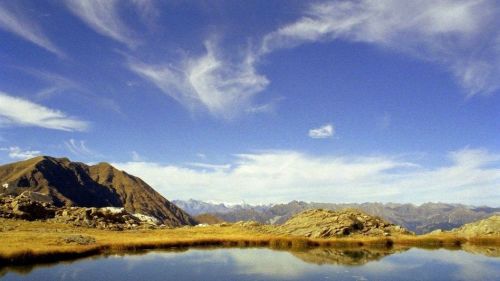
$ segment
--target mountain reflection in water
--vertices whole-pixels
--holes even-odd
[[[125,281],[132,280],[208,280],[318,280],[323,279],[336,280],[498,280],[500,270],[499,247],[468,247],[467,251],[439,249],[429,250],[412,248],[388,249],[378,249],[356,248],[350,249],[316,248],[298,251],[275,250],[260,248],[191,249],[182,251],[154,251],[142,253],[92,257],[69,262],[32,266],[0,268],[0,279],[5,280],[117,280]]]

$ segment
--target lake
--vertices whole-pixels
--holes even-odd
[[[396,250],[369,250],[365,249],[343,250],[327,248],[318,248],[293,252],[272,250],[263,248],[222,248],[218,249],[189,249],[182,251],[153,251],[140,254],[100,256],[48,265],[0,268],[0,280],[87,280],[92,281],[115,280],[125,281],[130,280],[174,280],[178,281],[187,280],[221,281],[226,280],[384,280],[469,280],[487,281],[492,280],[500,281],[500,261],[498,248],[492,248],[474,253],[458,250],[426,250],[417,248]]]

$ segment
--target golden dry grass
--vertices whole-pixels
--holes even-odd
[[[0,219],[0,248],[0,265],[58,261],[105,253],[112,253],[150,249],[217,246],[222,247],[266,247],[282,249],[297,249],[313,247],[333,247],[337,248],[360,247],[391,247],[395,245],[425,247],[458,247],[465,243],[475,243],[483,245],[500,245],[500,237],[492,238],[474,238],[468,239],[448,234],[412,236],[374,237],[357,237],[322,239],[309,239],[300,237],[284,236],[274,236],[253,231],[240,226],[226,226],[190,227],[171,229],[112,231],[75,227],[62,223],[34,221],[34,222]],[[80,245],[64,242],[65,238],[75,234],[93,237],[96,242],[90,245]]]

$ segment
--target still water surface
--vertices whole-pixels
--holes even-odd
[[[192,249],[182,252],[151,252],[141,255],[132,255],[96,257],[69,262],[43,266],[6,268],[0,269],[0,280],[88,280],[92,281],[109,280],[127,281],[132,280],[174,280],[178,281],[189,280],[221,281],[228,280],[386,280],[441,280],[445,281],[462,280],[500,281],[500,258],[483,254],[474,254],[460,250],[429,250],[417,249],[384,251],[380,250],[356,250],[314,249],[306,251],[292,252],[250,248],[251,249],[216,249],[208,250]]]

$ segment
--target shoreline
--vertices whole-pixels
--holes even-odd
[[[162,250],[191,249],[208,248],[212,249],[223,248],[267,248],[275,250],[285,250],[294,251],[318,248],[347,249],[378,249],[411,248],[434,249],[444,249],[461,250],[463,245],[492,247],[500,247],[500,237],[479,237],[467,238],[454,236],[440,237],[425,235],[420,236],[380,237],[367,237],[319,239],[313,239],[291,236],[281,236],[262,238],[243,237],[227,238],[210,238],[190,239],[171,241],[159,241],[86,245],[76,246],[70,249],[56,248],[44,251],[36,251],[28,248],[5,254],[0,251],[0,267],[45,264],[55,263],[65,261],[71,261],[94,256],[104,256],[114,254],[125,254]]]
[[[500,236],[484,237],[463,237],[447,233],[416,235],[380,236],[375,237],[363,236],[355,236],[315,239],[296,236],[277,235],[238,225],[195,227],[185,227],[166,229],[144,229],[120,231],[104,230],[82,227],[77,227],[67,224],[50,221],[28,221],[5,219],[0,220],[0,267],[58,262],[68,260],[73,260],[91,256],[155,250],[180,249],[199,247],[242,248],[256,247],[283,250],[299,250],[316,248],[353,249],[371,248],[376,249],[388,249],[400,247],[437,248],[459,249],[463,246],[469,245],[474,247],[481,246],[500,248]],[[81,239],[67,239],[76,237]]]

